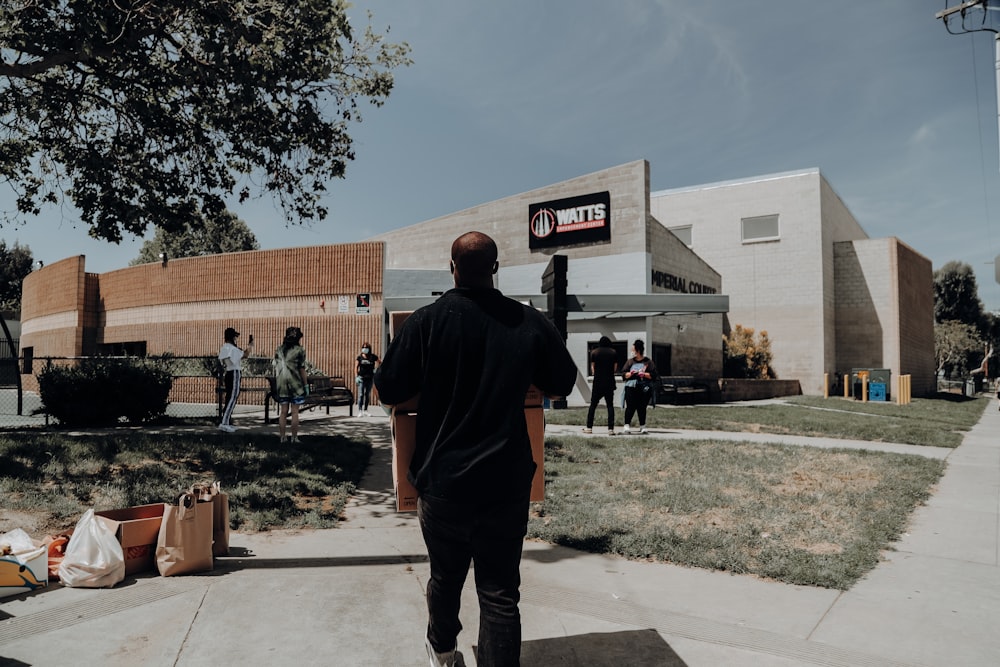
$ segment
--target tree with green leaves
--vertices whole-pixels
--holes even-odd
[[[20,311],[22,286],[23,280],[32,270],[33,258],[32,252],[28,246],[20,246],[16,241],[11,247],[4,241],[0,239],[0,311]]]
[[[975,368],[981,364],[984,354],[984,343],[978,331],[974,325],[952,320],[948,320],[936,324],[934,328],[935,344],[935,356],[938,373],[944,377],[952,377],[967,378]]]
[[[983,320],[984,312],[983,306],[978,296],[978,286],[972,266],[962,262],[950,261],[933,273],[933,285],[935,301],[934,312],[936,322],[956,321],[975,326],[981,330],[984,324]]]
[[[145,241],[137,257],[129,264],[133,266],[160,261],[165,256],[170,259],[259,249],[260,247],[255,236],[246,223],[233,213],[226,211],[219,216],[208,220],[201,225],[186,225],[181,232],[168,232],[158,227],[152,239]]]
[[[406,43],[392,44],[368,25],[359,30],[349,20],[346,0],[17,0],[0,3],[0,178],[15,189],[17,210],[5,212],[3,222],[19,224],[48,204],[73,203],[93,237],[119,243],[124,232],[141,236],[150,225],[175,233],[220,215],[227,199],[271,195],[279,201],[289,223],[308,223],[325,218],[327,211],[321,200],[329,180],[343,177],[354,152],[348,125],[361,121],[361,103],[383,104],[393,88],[393,69],[410,64]]]

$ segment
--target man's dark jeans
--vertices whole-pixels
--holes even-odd
[[[593,428],[596,409],[603,398],[607,407],[607,415],[608,431],[614,430],[614,409],[613,402],[614,388],[610,388],[602,393],[593,392],[587,418],[587,428]]]
[[[526,494],[522,501],[502,503],[451,502],[421,495],[418,502],[418,515],[430,562],[431,573],[427,588],[427,601],[429,616],[427,635],[436,652],[453,650],[462,625],[459,620],[460,596],[470,564],[474,562],[474,573],[480,608],[477,663],[481,667],[515,667],[520,664],[521,627],[519,610],[520,560],[528,517],[529,502]]]

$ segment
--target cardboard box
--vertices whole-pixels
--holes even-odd
[[[537,466],[532,481],[530,500],[534,502],[544,501],[544,434],[545,422],[543,405],[544,397],[541,391],[531,385],[525,399],[525,416],[531,447],[533,460]]]
[[[396,496],[396,511],[416,511],[418,494],[416,489],[408,479],[407,475],[415,450],[417,398],[394,407],[391,420],[393,443],[393,483]],[[525,417],[531,446],[532,456],[537,468],[532,480],[530,501],[544,501],[544,411],[542,407],[543,396],[540,391],[531,386],[525,400]]]
[[[21,554],[17,557],[11,555],[0,557],[0,598],[27,593],[47,586],[49,581],[48,566],[48,551],[47,546],[43,545],[34,550],[26,553]]]
[[[155,551],[165,505],[161,503],[153,504],[122,509],[95,512],[95,515],[108,519],[123,550],[125,558],[125,574],[129,575],[155,569]]]
[[[396,497],[396,511],[417,511],[418,492],[409,480],[407,474],[415,451],[416,421],[416,414],[400,406],[393,408],[392,423],[393,445],[393,484]]]

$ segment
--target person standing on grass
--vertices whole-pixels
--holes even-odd
[[[432,304],[419,309],[405,320],[376,372],[374,382],[383,403],[393,406],[418,396],[415,452],[407,475],[418,491],[418,517],[431,565],[426,592],[428,619],[425,641],[431,666],[464,665],[457,647],[461,593],[472,563],[479,602],[478,664],[482,667],[519,665],[521,641],[519,565],[527,526],[531,483],[535,470],[524,412],[525,395],[532,384],[546,395],[561,397],[571,392],[578,372],[557,330],[540,312],[505,296],[492,286],[499,252],[493,239],[481,232],[469,232],[457,238],[452,245],[450,266],[455,286]]]
[[[306,354],[304,348],[300,345],[303,334],[300,328],[293,326],[287,328],[282,345],[277,348],[272,362],[276,382],[277,400],[279,407],[278,421],[280,442],[286,442],[286,429],[289,413],[291,413],[291,442],[298,444],[299,410],[309,392],[306,369]]]
[[[379,361],[378,356],[372,352],[371,344],[365,341],[361,348],[361,353],[356,359],[356,382],[358,390],[357,404],[359,417],[370,417],[368,410],[373,381],[374,373]]]
[[[252,333],[248,339],[248,343],[245,350],[238,347],[236,340],[241,334],[230,326],[224,330],[224,342],[217,357],[223,366],[224,376],[224,408],[219,429],[226,432],[234,432],[238,429],[230,423],[232,416],[240,391],[242,358],[252,352],[254,343]]]
[[[617,354],[613,348],[610,339],[606,336],[601,336],[598,346],[590,354],[590,370],[593,377],[592,394],[584,433],[592,433],[596,408],[602,399],[605,401],[607,410],[608,435],[615,435],[614,428],[614,406],[613,401],[616,384],[615,378],[618,370]]]
[[[624,368],[623,379],[625,383],[624,393],[626,402],[623,431],[629,434],[631,420],[634,414],[638,416],[640,433],[645,434],[647,430],[645,425],[647,407],[650,400],[652,388],[652,382],[656,375],[655,365],[651,359],[644,356],[644,342],[640,339],[636,339],[633,344],[633,357],[625,362]]]

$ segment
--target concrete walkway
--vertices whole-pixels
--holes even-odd
[[[527,543],[522,568],[523,663],[526,667],[622,665],[699,667],[720,665],[935,666],[981,666],[1000,664],[1000,570],[998,564],[1000,517],[1000,414],[993,403],[957,450],[892,445],[885,448],[944,458],[949,466],[932,499],[915,513],[910,530],[876,569],[846,593],[675,566],[635,562],[538,543]],[[233,555],[218,560],[212,574],[168,578],[142,574],[107,591],[51,587],[36,594],[0,600],[0,665],[321,665],[417,667],[427,664],[422,644],[425,622],[423,591],[429,569],[415,516],[393,511],[387,418],[308,419],[303,427],[369,436],[377,445],[372,466],[341,527],[333,530],[232,535]],[[467,586],[463,601],[464,629],[459,646],[471,667],[478,620],[474,591]],[[784,442],[781,436],[662,430],[647,437],[705,437]],[[795,444],[869,447],[873,444],[795,437]],[[551,426],[547,431],[579,433],[579,427]]]

